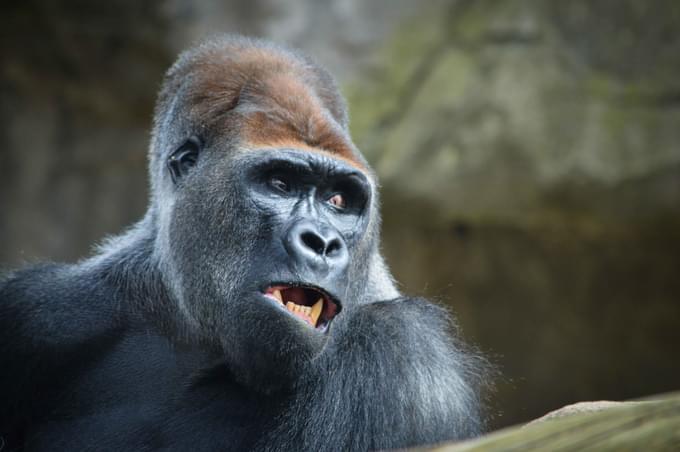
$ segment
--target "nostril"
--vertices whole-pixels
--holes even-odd
[[[326,250],[326,245],[324,240],[319,236],[313,232],[308,231],[301,234],[301,239],[304,245],[312,250],[317,254],[323,256]]]
[[[333,257],[338,254],[341,250],[342,248],[342,241],[336,238],[330,241],[326,248],[326,255],[329,257]]]

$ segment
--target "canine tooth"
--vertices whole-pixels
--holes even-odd
[[[303,306],[302,309],[302,310],[305,314],[310,315],[311,313],[311,307],[307,306]]]
[[[277,299],[278,302],[282,304],[283,304],[283,300],[282,298],[281,291],[277,289],[272,292],[272,296]]]
[[[311,308],[310,312],[310,316],[313,322],[313,325],[316,326],[319,318],[323,309],[323,299],[322,297],[318,299],[318,300]]]

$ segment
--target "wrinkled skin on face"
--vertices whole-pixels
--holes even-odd
[[[359,269],[357,263],[364,262],[361,251],[366,249],[372,187],[365,175],[356,168],[320,154],[278,149],[243,151],[237,156],[225,157],[225,152],[204,149],[203,160],[183,180],[183,192],[175,199],[168,229],[170,237],[182,237],[182,243],[175,243],[171,250],[172,268],[178,268],[178,281],[183,273],[194,275],[180,286],[177,298],[190,323],[209,338],[219,338],[230,362],[247,365],[238,371],[246,381],[261,384],[261,379],[291,377],[302,370],[302,365],[320,352],[332,327],[333,318],[324,331],[311,327],[263,295],[267,288],[276,285],[315,287],[333,299],[344,310],[351,310],[358,300],[364,300],[367,274]],[[313,239],[336,242],[338,249],[335,255],[320,255],[313,247]],[[327,201],[342,192],[346,203],[341,210]],[[286,180],[286,188],[272,185]],[[298,238],[309,236],[310,245]]]

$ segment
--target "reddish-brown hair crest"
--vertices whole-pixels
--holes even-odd
[[[264,41],[239,37],[226,36],[210,40],[184,53],[168,72],[160,96],[156,114],[158,127],[159,119],[169,114],[175,102],[179,101],[192,123],[199,124],[206,130],[224,130],[228,133],[236,133],[242,145],[251,148],[274,147],[292,147],[328,153],[362,167],[366,164],[349,137],[346,105],[333,79],[326,71],[307,58],[295,52]]]

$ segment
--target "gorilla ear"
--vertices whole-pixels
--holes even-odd
[[[167,166],[174,184],[177,184],[179,180],[187,174],[192,167],[196,164],[201,146],[201,140],[197,137],[193,136],[188,139],[176,150],[168,157]]]

